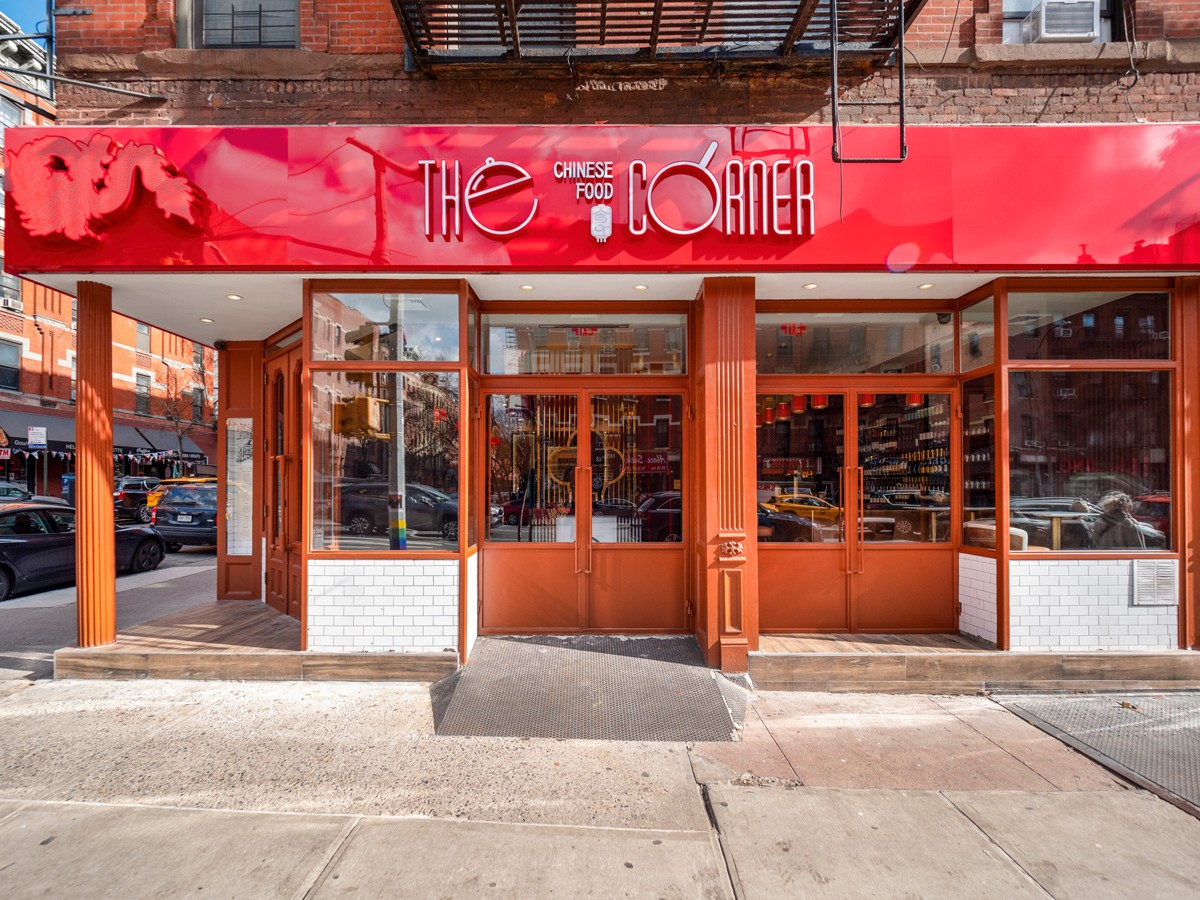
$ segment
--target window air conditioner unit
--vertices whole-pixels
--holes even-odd
[[[1021,39],[1023,43],[1064,42],[1094,42],[1100,38],[1100,0],[1044,0],[1021,23]]]
[[[22,309],[22,301],[18,298],[8,296],[0,298],[0,308],[20,312]]]

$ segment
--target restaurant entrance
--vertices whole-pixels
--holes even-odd
[[[491,512],[484,533],[481,564],[481,632],[686,632],[690,627],[685,571],[687,516],[695,496],[688,491],[685,439],[687,392],[685,373],[685,315],[569,313],[560,317],[484,314],[484,338],[487,351],[482,410],[486,490]]]
[[[876,386],[829,391],[760,395],[758,412],[760,609],[762,632],[942,632],[956,629],[952,513],[951,434],[956,405],[953,389],[930,390],[928,386],[890,384],[884,393]]]

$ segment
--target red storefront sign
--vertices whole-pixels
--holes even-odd
[[[634,126],[449,126],[393,127],[8,129],[7,134],[8,219],[5,263],[15,272],[152,271],[179,268],[258,271],[453,271],[599,269],[706,271],[979,269],[996,270],[1193,267],[1200,264],[1199,125],[909,127],[910,157],[902,166],[848,166],[840,178],[829,156],[829,128]],[[865,151],[895,139],[891,128],[858,129]]]

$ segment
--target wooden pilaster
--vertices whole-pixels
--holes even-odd
[[[746,277],[705,279],[700,301],[702,308],[697,365],[701,368],[697,404],[702,448],[698,455],[699,537],[702,555],[698,593],[697,631],[707,636],[709,663],[731,672],[747,671],[749,651],[758,648],[757,536],[754,487],[755,452],[753,422],[755,357],[754,350],[754,279]]]
[[[76,484],[76,563],[78,642],[81,648],[113,643],[116,637],[115,535],[114,531],[112,394],[113,363],[112,352],[112,292],[109,286],[92,282],[78,282],[76,394],[77,398],[76,431],[77,475]]]

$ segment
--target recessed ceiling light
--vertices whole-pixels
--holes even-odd
[[[935,287],[935,283],[925,283],[918,285],[918,290],[927,290],[931,289]]]
[[[198,320],[207,324],[214,324],[214,319],[206,317],[202,317]]]
[[[523,284],[519,286],[522,291],[534,291],[534,286],[530,284]]]
[[[820,286],[816,283],[807,283],[802,286],[804,290],[813,290],[818,288]]]
[[[633,286],[633,290],[641,292],[642,291],[646,291],[648,288],[648,286],[644,284],[636,284]]]
[[[228,294],[225,298],[231,301],[239,301],[243,299],[242,295],[232,294]]]

